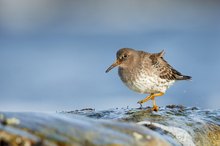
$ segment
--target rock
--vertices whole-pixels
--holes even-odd
[[[170,105],[162,108],[157,112],[152,112],[150,108],[139,109],[128,109],[130,108],[114,109],[105,111],[101,111],[95,112],[96,111],[84,112],[74,112],[77,114],[92,118],[101,119],[112,119],[125,122],[135,122],[139,124],[149,128],[156,132],[161,134],[165,139],[171,143],[170,139],[174,140],[174,139],[182,145],[187,145],[185,146],[194,145],[202,146],[200,145],[209,146],[220,146],[220,110],[202,110],[196,107],[188,108],[181,105]]]
[[[183,145],[186,146],[220,146],[220,110],[203,110],[196,107],[189,108],[179,105],[171,105],[166,107],[162,108],[157,112],[151,111],[151,108],[121,108],[99,111],[89,108],[75,111],[61,112],[56,114],[30,113],[16,113],[4,112],[0,113],[0,146],[39,146],[43,145],[50,146],[129,146],[157,146],[159,145],[164,146],[168,145],[179,146]]]
[[[0,121],[0,146],[39,146],[43,145],[48,146],[110,146],[132,146],[136,145],[141,146],[148,146],[157,145],[168,146],[171,144],[165,140],[161,135],[149,129],[139,125],[132,123],[128,123],[116,121],[104,120],[97,120],[71,114],[71,118],[60,114],[53,114],[31,113],[14,113],[2,112]],[[15,122],[5,122],[11,120]]]

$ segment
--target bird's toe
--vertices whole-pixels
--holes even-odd
[[[140,108],[142,108],[142,106],[143,102],[141,101],[136,102],[139,104],[140,104]]]
[[[156,113],[159,109],[159,107],[157,106],[153,106],[152,109],[152,111],[156,111]]]
[[[136,103],[140,104],[143,104],[144,102],[145,101],[141,100]]]

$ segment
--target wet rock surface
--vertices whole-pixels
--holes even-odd
[[[159,134],[151,130],[139,125],[133,123],[129,123],[106,120],[97,120],[79,116],[71,115],[71,118],[60,114],[54,114],[32,113],[7,113],[3,112],[5,113],[1,113],[0,136],[0,146],[39,146],[43,145],[48,146],[123,146],[121,145],[130,146],[138,145],[142,146],[159,145],[169,146],[170,144]]]
[[[48,146],[135,146],[133,145],[142,146],[154,146],[183,145],[188,146],[192,145],[205,146],[220,146],[220,110],[202,110],[198,108],[188,108],[181,106],[171,105],[161,109],[157,112],[153,112],[150,108],[121,108],[102,111],[97,111],[89,108],[81,110],[63,112],[51,114],[39,113],[22,113],[0,112],[0,146],[39,146],[43,145]]]
[[[80,111],[76,111],[64,112],[67,114],[77,114],[92,118],[101,119],[109,119],[126,122],[134,122],[138,124],[146,127],[160,134],[168,141],[173,145],[173,140],[178,141],[174,145],[177,143],[188,146],[190,145],[207,146],[220,146],[220,110],[206,110],[200,109],[196,107],[185,107],[181,105],[169,105],[161,109],[157,112],[153,112],[150,107],[148,108],[138,108],[134,109],[130,108],[115,109],[103,111],[97,111],[97,112],[93,109],[89,109]]]

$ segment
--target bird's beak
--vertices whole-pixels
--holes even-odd
[[[117,60],[105,71],[107,73],[112,69],[117,66],[121,64],[121,62]]]

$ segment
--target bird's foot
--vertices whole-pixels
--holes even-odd
[[[145,101],[143,100],[138,101],[137,103],[142,105]]]
[[[136,103],[140,104],[140,108],[142,108],[142,104],[145,102],[142,100],[141,100]]]
[[[152,111],[156,111],[156,113],[159,109],[159,107],[155,105],[152,107]]]
[[[143,103],[136,102],[141,105],[140,106],[139,108],[141,109],[143,107],[142,104]]]

